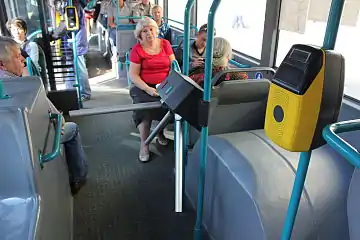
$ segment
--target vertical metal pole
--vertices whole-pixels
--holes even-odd
[[[0,31],[3,36],[8,36],[8,32],[6,27],[6,23],[8,19],[7,15],[6,8],[4,1],[5,0],[0,0],[0,9],[3,9],[2,13],[0,15]]]
[[[286,217],[282,234],[281,240],[290,240],[298,209],[305,181],[310,160],[311,156],[311,151],[307,152],[303,152],[301,153],[296,174],[293,188],[290,200]]]
[[[73,54],[74,60],[73,58],[74,65],[75,79],[75,83],[73,86],[77,88],[78,96],[78,102],[79,108],[83,108],[83,103],[81,97],[82,97],[81,95],[79,79],[78,60],[77,50],[76,39],[76,34],[74,30],[72,33],[72,42],[73,40],[72,46],[73,50]],[[69,0],[69,6],[73,6],[73,1],[71,0]],[[79,21],[79,29],[80,27],[80,16],[78,13]],[[79,14],[79,10],[77,6],[76,9],[78,12]],[[80,3],[78,5],[80,8]]]
[[[345,0],[332,0],[332,1],[328,18],[327,26],[323,44],[323,48],[327,50],[331,50],[334,49],[341,18],[343,8]]]
[[[175,151],[176,156],[175,159],[175,212],[182,212],[183,210],[183,150],[183,140],[182,125],[181,116],[175,114],[175,137],[176,135],[175,142],[175,146],[176,144]]]
[[[183,74],[188,76],[189,72],[189,67],[190,45],[190,26],[191,8],[193,7],[194,1],[195,0],[188,0],[187,4],[186,5],[184,16],[184,35],[183,56]],[[188,153],[189,131],[189,124],[185,121],[183,121],[182,126],[182,139],[183,143],[182,145],[183,149],[182,150],[183,162],[187,162]],[[184,165],[182,165],[183,171],[182,169],[182,173],[184,173]],[[184,195],[181,197],[184,198]]]
[[[37,0],[39,15],[40,24],[42,32],[42,36],[44,40],[44,48],[45,56],[47,66],[49,81],[50,89],[52,90],[56,90],[56,84],[54,72],[53,63],[52,59],[51,52],[50,40],[48,36],[48,31],[45,16],[45,11],[44,1],[40,0]]]
[[[214,28],[215,14],[217,9],[220,4],[221,0],[214,0],[209,11],[208,18],[207,42],[206,45],[207,50],[206,52],[204,86],[203,102],[205,107],[209,107],[210,104],[211,92],[212,64],[213,60],[213,52],[214,32]],[[203,216],[203,204],[204,196],[205,180],[206,162],[207,158],[208,138],[208,127],[206,123],[202,128],[201,135],[200,161],[200,168],[198,184],[197,215],[195,227],[195,239],[198,240],[202,239],[202,233],[201,229]],[[204,116],[207,118],[209,116]]]

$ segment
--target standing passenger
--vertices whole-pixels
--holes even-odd
[[[79,19],[79,29],[76,33],[76,42],[78,66],[78,77],[82,101],[91,100],[91,91],[86,63],[85,59],[85,55],[88,51],[88,45],[86,29],[85,22],[85,17],[84,10],[77,0],[75,0],[73,5],[77,8]],[[68,89],[73,88],[74,81],[66,81],[66,88]]]
[[[117,25],[117,21],[116,17],[119,16],[131,16],[132,14],[132,9],[130,5],[125,1],[127,0],[118,0],[118,5],[116,6],[113,5],[109,13],[108,18],[108,25],[110,28],[109,36],[112,41],[113,41],[113,45],[116,46],[116,39]],[[128,24],[130,23],[130,19],[122,19],[118,22],[121,24]]]

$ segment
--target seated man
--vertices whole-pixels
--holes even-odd
[[[86,156],[82,146],[78,127],[76,123],[70,122],[65,123],[63,118],[62,141],[63,145],[64,143],[66,158],[69,172],[71,192],[74,196],[86,182],[88,169]],[[22,57],[20,48],[16,41],[7,37],[0,37],[0,78],[20,77],[23,75],[24,63],[25,59]],[[59,113],[59,112],[49,99],[49,111],[53,113]]]
[[[207,30],[207,24],[203,24],[200,28],[197,34],[196,35],[196,40],[191,41],[190,44],[189,69],[191,70],[192,69],[203,65],[203,61],[205,57],[206,53]],[[183,41],[182,41],[177,48],[175,52],[175,56],[181,68],[182,68],[183,60]],[[216,31],[214,28],[214,36],[216,35]]]
[[[132,11],[132,15],[135,17],[142,17],[146,16],[150,17],[152,16],[152,12],[151,11],[153,7],[153,4],[149,1],[151,0],[142,0],[142,1],[133,7]],[[136,24],[140,19],[133,19],[133,20]]]
[[[228,63],[232,56],[232,49],[230,43],[226,39],[219,37],[214,38],[213,51],[213,61],[212,78],[218,73],[224,70],[228,69]],[[204,80],[205,61],[203,61],[203,64],[192,69],[189,73],[189,77],[199,84],[201,86],[203,86]],[[224,81],[229,80],[240,80],[248,78],[247,73],[243,72],[237,72],[233,73],[228,73],[224,75],[219,79],[215,85],[217,85]]]
[[[159,33],[158,37],[161,38],[163,38],[167,40],[171,43],[171,30],[169,24],[164,21],[163,18],[163,10],[161,6],[157,5],[154,5],[152,9],[152,14],[154,19],[157,24],[159,29]]]

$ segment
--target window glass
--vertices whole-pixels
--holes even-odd
[[[276,62],[276,66],[279,66],[293,44],[311,44],[319,46],[323,45],[327,21],[331,3],[331,0],[311,0],[298,1],[295,5],[294,1],[288,0],[283,0],[280,18],[280,30],[277,49]],[[360,78],[357,74],[358,62],[358,55],[360,52],[359,38],[360,40],[360,19],[359,15],[360,1],[354,0],[347,0],[345,2],[340,25],[335,46],[335,50],[343,55],[345,59],[345,86],[344,93],[349,96],[354,98],[360,100]]]
[[[175,21],[183,23],[184,21],[184,12],[187,2],[187,0],[169,0],[168,3],[168,18]],[[172,21],[168,21],[170,25],[183,30],[183,24],[180,24]]]
[[[264,26],[266,6],[266,0],[254,0],[250,1],[246,0],[238,0],[236,1],[222,1],[217,10],[215,17],[215,25],[217,36],[223,37],[229,40],[233,49],[255,58],[261,59],[262,42]],[[207,22],[209,10],[213,1],[211,0],[204,0],[198,5],[197,22],[198,27],[199,27]]]
[[[5,4],[8,18],[11,19],[16,17],[20,17],[26,21],[28,29],[28,34],[40,28],[39,14],[38,9],[37,1],[35,0],[25,1],[27,0],[5,0]]]
[[[335,47],[335,51],[339,52],[344,55],[345,61],[345,84],[344,93],[349,96],[358,100],[360,100],[360,78],[358,74],[359,64],[360,44],[359,46],[360,34],[360,16],[359,18],[360,1],[345,1],[341,22],[338,33]]]
[[[293,44],[312,44],[322,46],[326,28],[326,24],[330,6],[331,0],[306,0],[300,1],[282,0],[279,25],[279,33],[276,60],[276,66],[279,66],[283,60]]]

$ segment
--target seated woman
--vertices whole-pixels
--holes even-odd
[[[170,27],[167,23],[163,21],[163,10],[161,6],[157,5],[155,5],[152,9],[152,15],[159,28],[159,38],[163,38],[171,42],[171,34]]]
[[[113,41],[114,46],[116,46],[116,34],[117,30],[116,29],[117,26],[116,22],[116,17],[119,16],[131,16],[132,14],[132,10],[130,4],[127,3],[126,0],[118,0],[118,5],[116,6],[112,5],[112,6],[109,12],[108,19],[108,26],[110,27],[109,34],[110,39]],[[129,19],[122,19],[118,22],[121,24],[128,24],[132,21]]]
[[[133,103],[139,103],[159,101],[160,99],[156,90],[156,85],[162,82],[168,75],[171,68],[171,63],[175,58],[170,43],[164,39],[158,38],[159,29],[155,21],[147,17],[138,22],[134,33],[139,42],[132,49],[130,55],[130,77],[134,85],[130,90],[130,94],[133,100]],[[150,160],[149,146],[144,143],[149,134],[152,120],[160,120],[165,115],[166,111],[162,109],[157,109],[155,110],[142,110],[134,111],[133,117],[136,125],[140,132],[141,144],[139,156],[139,160],[142,162],[146,162]],[[162,132],[157,137],[157,142],[161,145],[167,146],[168,142]]]
[[[26,55],[22,53],[23,57],[28,57],[28,55],[40,73],[45,87],[47,89],[48,82],[46,70],[46,64],[45,55],[43,51],[36,42],[32,42],[27,40],[26,36],[27,32],[27,24],[23,19],[19,18],[15,18],[8,21],[7,24],[7,28],[16,42],[20,44],[21,50],[27,53]]]
[[[232,56],[232,49],[230,43],[226,39],[219,37],[214,38],[213,51],[213,59],[212,78],[218,73],[224,70],[228,69],[228,63]],[[203,87],[204,79],[204,64],[193,69],[189,73],[189,77],[201,86]],[[247,73],[243,72],[236,72],[234,73],[228,73],[224,75],[217,81],[216,85],[217,85],[224,81],[231,80],[238,80],[247,79],[248,77]]]
[[[65,122],[63,118],[62,140],[61,141],[64,145],[69,174],[70,187],[73,195],[75,195],[86,182],[88,169],[86,156],[82,146],[78,124],[71,122]],[[13,39],[6,37],[0,37],[0,78],[20,77],[24,75],[23,71],[25,59],[22,57],[20,49],[17,43]],[[49,99],[47,99],[49,104],[48,109],[49,112],[59,114],[59,112]]]
[[[189,68],[190,70],[193,68],[199,67],[204,65],[204,60],[206,53],[207,28],[207,24],[203,24],[200,28],[196,36],[196,40],[190,42],[190,60],[189,58],[190,64]],[[182,68],[183,58],[183,41],[182,41],[177,48],[175,53],[176,59],[178,62],[181,68]],[[214,36],[216,35],[216,31],[214,28]]]
[[[15,18],[13,19],[8,21],[6,25],[7,25],[7,28],[16,42],[19,43],[20,47],[29,55],[32,61],[39,70],[40,72],[41,70],[39,63],[39,48],[37,44],[38,43],[28,41],[26,38],[27,30],[27,25],[25,21],[23,19],[19,18]]]

